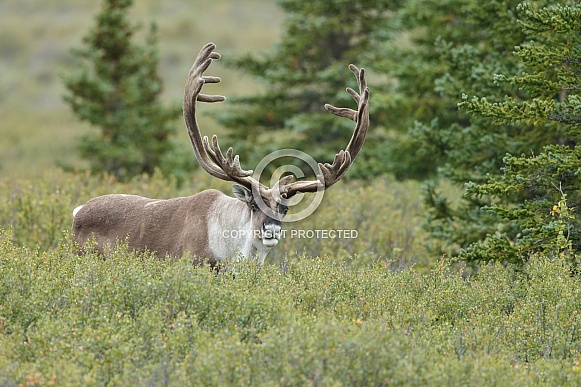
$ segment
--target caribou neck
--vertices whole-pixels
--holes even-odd
[[[208,212],[207,218],[208,226],[208,238],[209,248],[215,256],[224,256],[237,257],[246,259],[255,258],[262,265],[266,256],[271,248],[264,245],[260,240],[254,237],[258,231],[254,231],[251,211],[247,204],[235,198],[227,196],[220,196],[212,205]]]

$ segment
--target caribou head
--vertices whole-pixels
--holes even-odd
[[[298,193],[311,193],[325,190],[340,180],[350,167],[362,147],[369,124],[369,91],[367,87],[364,70],[352,65],[348,66],[356,77],[359,90],[347,89],[357,104],[357,110],[336,107],[326,104],[325,108],[332,114],[355,121],[355,128],[347,147],[336,154],[332,163],[318,163],[319,170],[315,179],[291,182],[293,176],[284,176],[271,187],[266,186],[253,176],[253,170],[242,170],[238,156],[230,146],[224,156],[215,135],[209,140],[207,136],[202,137],[196,118],[197,102],[220,102],[225,100],[224,96],[205,94],[201,92],[204,85],[221,82],[219,77],[203,75],[213,61],[220,58],[213,43],[208,43],[202,48],[191,67],[185,89],[183,104],[184,118],[195,155],[201,167],[212,176],[233,183],[233,198],[215,190],[207,190],[188,197],[163,200],[150,199],[133,195],[107,195],[95,198],[75,209],[73,231],[75,242],[83,244],[93,237],[97,241],[96,249],[101,251],[111,247],[118,240],[127,240],[130,248],[140,251],[149,250],[161,256],[180,256],[187,254],[214,262],[225,262],[236,256],[247,258],[255,257],[262,263],[271,247],[277,244],[281,236],[282,222],[287,212],[290,199]]]

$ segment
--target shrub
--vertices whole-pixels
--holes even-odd
[[[404,385],[449,384],[500,385],[575,384],[580,382],[581,323],[578,279],[570,276],[567,261],[536,256],[519,272],[495,263],[484,266],[477,277],[466,277],[443,261],[427,273],[414,270],[390,271],[384,261],[355,268],[330,256],[326,258],[305,257],[289,261],[283,270],[268,264],[261,269],[252,264],[242,265],[235,278],[228,272],[216,275],[207,267],[194,267],[186,260],[160,260],[148,255],[133,255],[120,247],[105,257],[73,255],[66,237],[53,251],[39,252],[15,245],[9,232],[0,232],[0,381],[4,384],[77,384],[250,385]]]
[[[422,209],[416,183],[408,182],[396,182],[388,178],[381,178],[369,183],[351,181],[338,184],[325,193],[325,199],[317,211],[305,220],[297,223],[285,224],[287,238],[269,253],[267,260],[278,263],[305,254],[312,256],[332,255],[355,264],[377,260],[391,260],[394,267],[402,268],[414,264],[428,267],[429,263],[422,246],[425,236],[419,225]],[[113,176],[96,177],[86,174],[69,174],[56,170],[50,170],[43,178],[32,181],[24,179],[7,179],[0,182],[0,227],[13,228],[13,237],[18,244],[45,250],[56,247],[72,225],[72,210],[93,197],[109,193],[130,193],[156,198],[167,198],[194,194],[208,188],[217,188],[231,196],[231,184],[212,178],[201,172],[196,173],[191,184],[177,188],[175,181],[169,181],[159,174],[139,176],[126,183],[118,182]],[[344,230],[355,230],[355,238],[337,238],[291,237],[291,230]]]

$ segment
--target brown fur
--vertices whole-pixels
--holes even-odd
[[[207,211],[216,198],[224,194],[216,190],[207,190],[192,196],[163,200],[156,200],[134,195],[106,195],[94,198],[87,202],[74,217],[73,228],[74,241],[82,246],[94,237],[97,243],[96,250],[102,253],[113,246],[118,241],[128,240],[129,249],[137,251],[150,251],[161,257],[169,256],[178,257],[188,254],[201,259],[215,260],[208,246],[207,227]]]
[[[337,153],[332,164],[319,164],[321,171],[315,180],[290,183],[291,176],[284,176],[270,189],[252,177],[252,171],[242,170],[238,156],[233,156],[233,149],[229,148],[224,157],[218,145],[217,137],[213,135],[211,144],[207,137],[202,138],[196,119],[196,102],[222,102],[226,97],[200,93],[204,84],[220,82],[220,78],[203,74],[212,61],[220,58],[213,43],[207,43],[196,57],[188,76],[183,101],[184,117],[194,152],[202,168],[211,175],[217,178],[238,183],[242,190],[236,184],[233,191],[237,199],[230,198],[216,190],[207,190],[192,196],[165,200],[156,200],[133,195],[106,195],[92,199],[74,213],[73,233],[75,242],[83,246],[94,237],[97,251],[104,252],[118,242],[127,240],[130,250],[150,251],[161,257],[167,256],[180,257],[187,254],[202,259],[226,261],[239,252],[245,257],[257,256],[261,264],[270,248],[276,244],[281,236],[281,222],[286,212],[286,201],[297,193],[318,192],[335,184],[349,169],[363,144],[369,124],[369,91],[366,83],[364,70],[352,65],[348,66],[357,78],[359,93],[350,88],[346,89],[358,104],[357,110],[324,105],[332,114],[355,121],[356,125],[346,149]],[[225,238],[223,231],[251,231],[257,236],[245,238]],[[263,198],[264,205],[257,205],[257,195]]]

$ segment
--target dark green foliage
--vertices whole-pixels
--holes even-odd
[[[82,63],[78,73],[65,77],[65,84],[68,91],[65,100],[79,118],[98,128],[99,132],[84,135],[79,146],[82,157],[88,161],[93,171],[111,173],[123,179],[144,173],[152,174],[156,168],[165,169],[165,173],[172,172],[167,167],[173,167],[172,162],[164,160],[172,150],[171,136],[175,133],[175,119],[182,113],[179,105],[166,107],[161,104],[162,83],[157,71],[159,58],[156,46],[156,27],[151,25],[144,46],[133,42],[138,28],[128,21],[127,13],[132,0],[104,0],[101,12],[96,19],[96,24],[83,39],[84,46],[72,52]]]
[[[388,95],[389,99],[383,102],[382,119],[389,122],[391,126],[409,134],[399,139],[389,139],[382,144],[383,149],[395,155],[404,146],[399,158],[393,158],[398,176],[406,176],[406,171],[420,170],[424,173],[411,172],[408,176],[426,177],[440,166],[448,177],[464,182],[468,171],[477,177],[483,173],[479,170],[500,165],[504,150],[498,156],[489,143],[503,141],[501,134],[490,133],[489,138],[482,141],[481,136],[473,134],[480,124],[471,121],[456,108],[462,92],[469,90],[482,92],[495,87],[491,79],[486,79],[485,75],[507,69],[513,70],[515,61],[510,52],[521,40],[522,34],[515,22],[515,15],[509,10],[517,6],[518,1],[500,1],[452,0],[441,1],[423,0],[407,0],[398,10],[391,24],[392,28],[386,28],[376,31],[382,42],[380,48],[374,52],[376,58],[374,66],[395,83]],[[503,89],[500,93],[513,93],[512,89]],[[462,166],[462,175],[456,166]]]
[[[284,148],[302,149],[320,162],[330,162],[338,151],[345,148],[352,133],[354,125],[351,121],[338,119],[323,109],[324,103],[354,108],[354,101],[345,91],[346,86],[355,87],[355,80],[346,66],[351,63],[369,70],[374,68],[374,51],[378,48],[374,32],[386,24],[401,1],[387,0],[361,1],[330,0],[311,2],[278,0],[285,13],[284,32],[273,54],[261,56],[250,54],[233,59],[231,55],[224,55],[225,63],[250,74],[265,86],[263,94],[229,99],[237,104],[227,112],[215,114],[218,121],[227,127],[229,135],[236,143],[234,147],[248,166],[255,166],[260,159],[273,150]],[[371,86],[371,129],[367,137],[367,141],[351,172],[351,176],[368,177],[384,173],[388,170],[389,158],[380,144],[386,137],[384,114],[378,114],[388,97],[381,90],[385,87],[379,79],[379,75],[368,75]]]
[[[531,9],[541,9],[550,3],[535,0],[531,6],[519,6],[517,1],[492,1],[484,3],[471,0],[434,2],[427,1],[409,1],[411,11],[417,10],[422,3],[430,12],[410,12],[409,20],[417,26],[426,21],[428,28],[418,28],[415,43],[420,44],[410,55],[435,69],[425,85],[433,84],[433,91],[418,101],[418,106],[422,106],[434,96],[435,110],[414,127],[412,132],[420,141],[422,149],[437,156],[440,177],[462,185],[471,181],[469,188],[504,179],[503,172],[512,159],[506,155],[540,155],[548,144],[562,145],[573,149],[575,142],[571,135],[574,128],[571,104],[576,105],[575,91],[562,93],[568,86],[578,83],[573,79],[577,70],[575,24],[562,27],[575,18],[571,16],[555,18],[554,27],[550,23],[540,27],[536,21],[544,11],[556,15],[548,9],[537,14]],[[561,195],[555,187],[563,187],[564,182],[554,176],[543,181],[535,173],[527,174],[512,168],[516,178],[531,180],[530,186],[519,189],[506,189],[502,194],[491,189],[469,190],[462,200],[452,203],[440,196],[432,183],[426,191],[428,210],[427,228],[437,238],[447,243],[447,251],[457,255],[459,248],[471,247],[469,251],[476,252],[474,243],[490,236],[496,241],[475,255],[462,256],[472,261],[509,258],[513,261],[522,261],[532,251],[546,251],[532,246],[514,247],[514,240],[549,221],[551,208],[561,200]],[[547,200],[542,209],[538,207],[534,219],[522,212],[517,216],[508,216],[500,211],[488,211],[492,207],[510,208],[532,200],[541,203],[536,199]],[[576,203],[569,190],[566,190],[570,207]],[[551,239],[546,234],[542,242],[535,238],[537,245]],[[454,105],[462,98],[461,112]],[[487,96],[469,100],[467,95]],[[434,44],[431,51],[426,50],[428,44]],[[531,238],[539,237],[533,231]],[[518,258],[515,251],[522,253]],[[539,188],[531,191],[536,184]]]
[[[493,1],[484,3],[470,0],[442,2],[437,8],[438,17],[433,18],[427,32],[428,36],[421,35],[426,41],[420,50],[421,62],[440,64],[434,68],[439,71],[431,76],[428,95],[419,101],[419,106],[426,104],[436,108],[412,131],[423,139],[426,145],[440,156],[438,160],[445,176],[459,182],[477,179],[482,180],[484,175],[502,165],[501,160],[511,143],[511,135],[502,128],[490,127],[489,122],[470,119],[457,110],[456,105],[462,93],[490,93],[501,96],[519,92],[512,87],[498,88],[490,75],[498,72],[515,73],[521,70],[511,52],[512,48],[523,40],[523,35],[519,30],[514,13],[509,11],[517,5],[517,1]],[[521,133],[513,133],[518,136],[527,137]],[[414,22],[422,24],[423,19]],[[426,101],[427,96],[434,102]]]
[[[463,92],[492,94],[500,97],[522,93],[516,88],[506,84],[499,88],[490,75],[496,73],[517,74],[521,67],[511,50],[525,38],[516,21],[517,17],[513,11],[519,1],[501,1],[451,0],[445,1],[409,0],[398,13],[404,31],[399,39],[409,39],[409,45],[398,44],[392,40],[385,40],[385,49],[379,56],[379,61],[387,73],[398,79],[397,103],[410,112],[406,126],[410,128],[411,141],[418,154],[427,155],[429,168],[438,168],[438,176],[461,185],[468,181],[484,182],[488,173],[497,173],[507,152],[519,153],[541,148],[528,131],[517,129],[509,131],[502,127],[491,125],[490,120],[468,117],[458,109],[457,104]],[[428,184],[425,197],[428,209],[427,228],[435,237],[446,244],[444,252],[455,254],[458,247],[464,247],[482,238],[493,229],[497,221],[494,215],[480,212],[480,208],[489,203],[487,197],[470,196],[459,202],[451,203],[439,194],[434,184]]]
[[[578,144],[581,125],[579,91],[581,87],[581,52],[580,48],[581,20],[581,9],[577,3],[569,6],[552,6],[538,10],[530,5],[520,5],[517,10],[523,15],[522,28],[528,35],[528,41],[517,48],[515,53],[525,66],[525,70],[521,75],[510,77],[503,75],[494,76],[497,83],[516,86],[530,94],[529,98],[508,97],[497,103],[484,98],[467,100],[459,105],[472,115],[490,118],[499,128],[528,127],[528,132],[550,134],[556,139],[537,151],[514,155],[508,155],[503,159],[504,165],[501,176],[489,175],[484,183],[472,183],[468,185],[468,194],[492,197],[491,205],[483,209],[496,215],[499,221],[496,233],[488,235],[483,241],[471,246],[460,254],[462,258],[473,261],[496,259],[510,261],[526,260],[531,252],[543,252],[550,255],[569,254],[572,258],[581,245],[581,227],[575,213],[581,203],[581,148]]]

